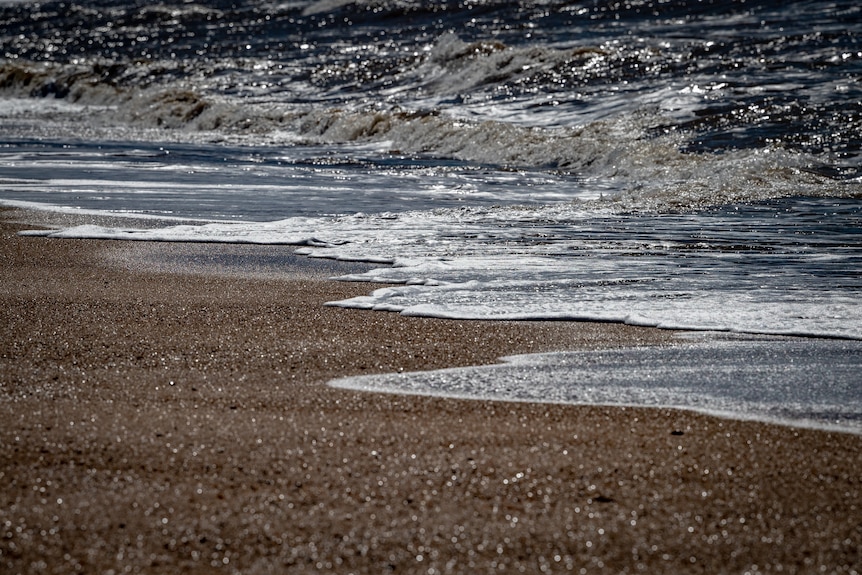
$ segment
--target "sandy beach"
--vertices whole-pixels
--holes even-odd
[[[324,382],[345,375],[489,363],[506,354],[628,345],[672,345],[672,332],[612,324],[444,321],[327,307],[323,303],[367,293],[373,286],[327,280],[355,264],[296,259],[290,247],[190,245],[63,240],[16,236],[42,216],[6,209],[0,235],[0,570],[4,573],[545,573],[862,573],[862,436],[730,420],[671,410],[514,404],[358,393],[328,388]]]

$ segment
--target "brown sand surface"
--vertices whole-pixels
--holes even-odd
[[[681,411],[500,403],[358,393],[328,388],[323,382],[342,375],[482,363],[510,353],[636,344],[668,344],[671,333],[604,323],[496,323],[429,320],[325,307],[324,302],[369,292],[370,285],[326,281],[338,264],[312,266],[290,259],[289,249],[77,241],[19,237],[7,211],[0,241],[0,573],[542,573],[862,573],[862,436],[726,420]]]

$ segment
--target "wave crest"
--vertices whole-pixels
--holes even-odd
[[[858,178],[835,179],[826,174],[817,157],[771,145],[755,150],[733,150],[722,153],[686,151],[686,131],[666,128],[670,122],[659,104],[570,127],[525,126],[503,121],[456,118],[438,108],[412,109],[374,105],[363,108],[333,107],[226,96],[196,89],[192,79],[156,81],[161,64],[30,64],[18,62],[0,66],[0,89],[6,96],[60,99],[86,106],[102,106],[92,120],[106,126],[122,126],[161,130],[165,139],[188,133],[211,142],[230,138],[252,145],[282,145],[296,142],[338,144],[375,143],[387,146],[394,152],[471,162],[498,169],[554,170],[574,174],[608,191],[623,209],[696,209],[704,206],[803,195],[819,197],[862,197],[862,181]],[[449,91],[459,71],[478,65],[490,69],[495,58],[517,58],[511,49],[492,43],[465,43],[452,35],[439,41],[430,60],[445,68]],[[472,71],[463,78],[477,78]]]

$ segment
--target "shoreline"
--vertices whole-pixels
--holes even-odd
[[[526,404],[350,392],[323,385],[334,377],[493,363],[502,355],[670,342],[673,332],[620,325],[565,322],[470,322],[418,318],[322,306],[323,302],[367,293],[370,285],[328,281],[336,261],[284,267],[293,248],[160,244],[16,237],[28,213],[0,211],[2,322],[0,428],[0,565],[10,572],[245,572],[427,573],[500,571],[706,573],[797,571],[862,572],[862,480],[862,436],[728,419],[669,409]]]

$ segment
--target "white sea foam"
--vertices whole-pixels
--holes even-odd
[[[0,199],[0,206],[38,212],[47,212],[79,216],[89,216],[95,218],[114,217],[136,221],[139,226],[141,220],[151,220],[163,222],[181,221],[186,222],[201,222],[212,223],[211,219],[184,217],[177,217],[165,214],[147,213],[142,213],[135,211],[88,209],[71,206],[65,206],[41,202],[24,201]],[[37,237],[54,234],[63,232],[56,230],[47,231],[41,230],[20,231],[20,235]],[[113,239],[122,231],[117,228],[104,228],[106,231],[104,239]],[[4,184],[3,180],[0,180],[0,185]]]
[[[670,328],[862,339],[862,301],[851,287],[859,249],[843,244],[854,237],[852,227],[832,238],[824,230],[823,247],[812,253],[812,247],[787,245],[776,253],[773,243],[788,233],[774,224],[793,226],[796,218],[775,222],[770,211],[766,221],[757,219],[757,212],[739,215],[733,210],[695,218],[688,216],[625,217],[583,206],[559,205],[548,207],[499,207],[331,217],[291,218],[274,222],[190,225],[153,229],[117,229],[89,226],[37,233],[54,237],[105,238],[136,240],[230,242],[299,245],[298,252],[309,256],[389,264],[382,268],[339,278],[345,280],[401,284],[373,291],[370,295],[332,303],[338,306],[399,312],[406,315],[467,319],[565,319],[607,321]],[[743,236],[726,230],[748,225],[749,233]]]
[[[29,115],[41,115],[57,113],[68,114],[79,114],[83,111],[90,109],[86,106],[57,99],[50,100],[27,98],[0,98],[0,117],[11,117],[16,118]]]
[[[667,347],[611,349],[507,357],[503,364],[422,372],[357,376],[329,382],[334,387],[367,391],[510,401],[596,405],[663,407],[692,410],[739,419],[755,419],[797,426],[813,427],[862,433],[862,401],[858,392],[862,367],[862,342],[739,337],[708,335],[696,340]]]

